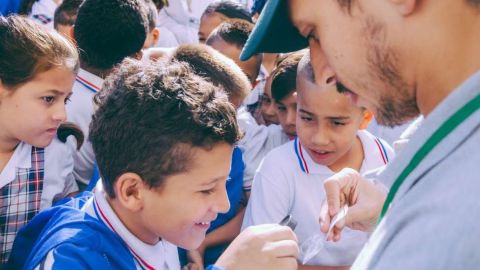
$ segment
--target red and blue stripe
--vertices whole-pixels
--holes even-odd
[[[298,137],[296,137],[294,143],[294,149],[299,163],[300,167],[303,172],[309,173],[308,165],[304,157],[303,150],[299,140],[298,141]]]
[[[86,88],[94,93],[96,93],[101,89],[98,87],[94,84],[85,79],[80,76],[77,75],[76,80],[78,82],[84,86]]]
[[[101,209],[96,200],[94,200],[94,210],[97,217],[100,220],[105,224],[114,232],[118,235],[118,234],[106,216]],[[136,254],[130,246],[126,243],[125,243],[129,249],[138,265],[144,270],[155,270],[155,268],[154,267],[150,265],[137,254]]]
[[[378,148],[384,163],[385,164],[387,164],[389,162],[389,158],[385,147],[381,140],[379,138],[375,138],[375,140],[374,140]]]

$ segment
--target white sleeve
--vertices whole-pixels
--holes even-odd
[[[75,140],[72,135],[68,137],[66,144],[55,138],[49,146],[45,148],[44,165],[44,177],[43,188],[41,198],[41,203],[40,208],[43,209],[47,208],[57,201],[64,198],[70,193],[78,191],[78,187],[73,176],[73,155]]]
[[[252,225],[275,223],[279,223],[291,210],[293,202],[294,187],[291,180],[289,181],[288,176],[270,159],[275,156],[269,155],[265,159],[255,176],[253,183],[252,190],[243,221],[242,230]]]

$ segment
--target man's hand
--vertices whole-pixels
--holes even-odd
[[[333,229],[331,234],[327,240],[339,241],[342,229],[346,226],[356,230],[366,231],[370,231],[374,228],[387,194],[387,190],[383,185],[374,183],[361,177],[359,173],[354,170],[349,168],[345,168],[325,181],[324,185],[326,193],[326,201],[322,206],[320,216],[321,231],[325,233],[327,232],[333,217],[339,212],[340,208],[347,204],[350,206],[346,218],[338,222]]]

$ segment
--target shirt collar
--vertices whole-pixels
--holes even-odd
[[[77,73],[76,81],[82,85],[89,90],[95,93],[99,91],[100,91],[104,81],[103,79],[83,69],[80,69],[78,75]]]
[[[32,145],[22,142],[20,142],[15,149],[10,159],[5,167],[0,174],[0,188],[6,185],[15,179],[16,175],[16,172],[18,168],[26,169],[30,169],[32,164],[31,159]]]
[[[313,160],[305,149],[300,142],[300,140],[296,137],[293,144],[294,146],[294,151],[296,155],[299,166],[302,172],[309,174],[333,174],[333,170],[332,172],[327,166],[320,165],[313,161]]]
[[[372,168],[380,167],[388,163],[390,157],[387,152],[385,145],[380,139],[372,135],[368,131],[362,130],[358,130],[357,135],[361,141],[364,153],[364,158],[360,172],[360,174]],[[316,174],[333,174],[335,173],[326,166],[316,163],[302,145],[297,136],[294,141],[294,149],[299,166],[302,172],[309,174],[311,173]]]
[[[93,217],[101,221],[109,228],[123,239],[132,254],[135,261],[142,269],[170,269],[174,268],[169,266],[168,258],[176,255],[168,252],[174,249],[176,253],[176,248],[172,249],[173,245],[163,240],[154,245],[150,245],[145,243],[132,234],[123,224],[113,210],[106,199],[106,193],[104,192],[102,183],[99,181],[95,188],[94,199],[84,207],[84,211]]]

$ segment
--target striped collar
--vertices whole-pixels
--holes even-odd
[[[364,160],[360,172],[362,173],[369,170],[383,166],[389,162],[390,156],[385,143],[380,139],[374,136],[365,130],[358,130],[357,135],[361,141],[364,151]],[[294,151],[301,171],[308,174],[332,174],[335,173],[326,166],[316,163],[310,156],[303,146],[297,136],[293,143],[294,147]]]
[[[80,69],[75,81],[79,83],[87,89],[94,93],[98,92],[101,88],[104,81],[103,79],[83,69]]]
[[[132,234],[122,223],[109,204],[105,197],[106,196],[101,181],[95,186],[94,198],[84,206],[84,211],[91,216],[99,220],[115,233],[122,238],[129,249],[135,262],[137,269],[153,270],[156,269],[179,269],[173,261],[178,260],[177,250],[175,246],[165,241],[160,241],[154,245],[150,245],[145,243]],[[175,254],[171,251],[173,250]]]

